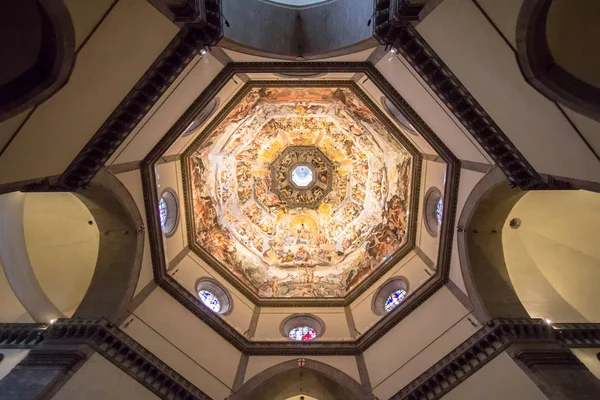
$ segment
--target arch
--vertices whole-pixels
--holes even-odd
[[[501,262],[494,264],[488,261],[485,256],[486,251],[491,251],[503,261],[501,236],[496,237],[488,235],[489,242],[479,244],[474,236],[474,220],[481,219],[483,225],[484,218],[480,218],[491,206],[490,202],[495,200],[496,196],[510,198],[511,194],[515,195],[511,200],[507,200],[503,211],[499,211],[493,218],[489,218],[487,224],[490,232],[505,220],[509,210],[520,197],[519,189],[510,188],[508,181],[500,168],[496,166],[485,175],[472,190],[466,201],[458,221],[458,228],[457,243],[461,269],[466,288],[474,309],[473,313],[482,325],[494,317],[529,317],[518,298],[510,283],[505,265]],[[487,247],[485,252],[481,245]],[[474,263],[474,258],[480,263]]]
[[[143,231],[137,228],[142,226],[142,217],[132,197],[119,180],[105,170],[101,170],[92,181],[88,187],[72,194],[80,200],[81,207],[86,207],[90,225],[96,224],[97,246],[97,257],[83,289],[77,300],[79,304],[73,313],[73,317],[98,318],[114,319],[123,312],[132,299],[141,267],[144,240]],[[25,193],[15,192],[0,196],[0,258],[10,287],[23,306],[36,322],[45,322],[65,316],[65,310],[59,309],[42,287],[32,265],[28,247],[25,240]],[[56,279],[69,279],[66,277],[57,277]],[[36,196],[45,196],[43,192]]]
[[[12,60],[0,69],[0,122],[46,100],[61,88],[68,80],[74,66],[75,52],[75,36],[73,24],[69,12],[62,0],[24,0],[17,2],[3,2],[0,6],[0,16],[5,16],[0,21],[0,45],[0,58]]]
[[[474,315],[483,324],[493,318],[542,318],[556,322],[585,322],[599,319],[595,283],[600,275],[600,255],[594,241],[597,236],[599,222],[597,217],[600,206],[600,194],[584,190],[526,191],[511,187],[497,166],[477,184],[468,198],[459,219],[457,241],[460,264],[466,287],[474,308]]]
[[[561,5],[555,0],[525,0],[518,15],[516,35],[517,58],[526,81],[545,96],[573,110],[596,120],[600,122],[600,87],[589,83],[565,68],[556,60],[548,39],[548,23],[552,18],[551,9],[553,5]],[[575,2],[564,3],[565,10],[572,9]],[[561,18],[565,14],[559,12]]]
[[[230,400],[260,400],[268,398],[275,400],[280,397],[273,397],[272,394],[262,393],[267,387],[275,387],[274,383],[279,379],[289,378],[294,372],[302,370],[303,372],[315,375],[324,379],[321,383],[327,386],[328,389],[335,392],[334,399],[359,400],[372,400],[373,396],[362,386],[352,378],[343,372],[329,365],[315,360],[305,359],[305,363],[303,367],[299,369],[298,360],[294,359],[273,366],[265,370],[248,380],[237,392],[233,394]],[[280,392],[281,398],[284,399],[299,394],[296,392],[286,393]],[[306,394],[320,399],[325,397],[314,396],[307,392]],[[262,397],[261,394],[266,395],[270,397]]]

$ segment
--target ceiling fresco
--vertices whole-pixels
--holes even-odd
[[[358,284],[377,270],[381,264],[406,243],[412,182],[413,156],[387,130],[385,126],[350,88],[344,87],[256,87],[251,89],[231,111],[187,153],[191,206],[193,237],[197,245],[229,271],[258,296],[266,298],[285,298],[296,297],[329,298],[343,297]]]

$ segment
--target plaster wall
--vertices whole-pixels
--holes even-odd
[[[382,105],[382,93],[368,77],[362,77],[357,82],[359,86],[383,112],[388,118],[402,133],[406,139],[416,146],[419,152],[426,154],[435,154],[434,150],[422,136],[413,132],[411,133],[386,111]],[[389,57],[390,56],[384,56],[384,58]]]
[[[115,175],[123,184],[127,189],[133,198],[140,212],[142,219],[146,225],[146,211],[142,186],[140,169],[135,170]],[[150,242],[147,229],[144,232],[144,244],[141,267],[137,285],[134,294],[135,297],[145,286],[153,280],[153,273],[150,246]]]
[[[501,353],[478,371],[443,397],[442,400],[472,400],[479,399],[496,400],[513,399],[546,400],[547,398],[535,384],[506,353]]]
[[[182,183],[183,181],[180,160],[160,164],[155,167],[158,192],[160,196],[165,189],[170,188],[176,192],[178,200],[179,221],[177,225],[174,233],[170,236],[163,235],[163,242],[166,252],[167,264],[177,256],[187,245],[187,229],[185,221],[185,217],[184,196]]]
[[[502,230],[502,238],[504,257],[512,285],[529,314],[533,317],[549,319],[553,321],[569,321],[596,322],[600,321],[600,315],[596,284],[600,279],[600,250],[597,244],[598,228],[600,221],[600,194],[581,190],[575,191],[533,191],[524,195],[511,210]],[[512,218],[519,218],[522,225],[517,229],[513,229],[508,225]]]
[[[475,332],[480,326],[474,326],[466,319],[469,315],[467,310],[452,294],[447,288],[443,287],[399,323],[390,331],[365,351],[364,355],[371,382],[375,395],[381,398],[388,398],[414,379]]]
[[[418,25],[417,29],[437,53],[534,167],[539,172],[560,176],[596,182],[600,181],[600,161],[578,134],[556,104],[546,99],[525,81],[517,64],[515,53],[508,42],[502,37],[472,0],[447,0],[442,3]],[[504,20],[502,25],[506,30],[511,24],[507,20],[509,13],[506,9],[498,18]],[[507,8],[517,7],[517,3],[510,1]],[[456,51],[456,44],[460,44],[461,51]]]
[[[216,59],[209,54],[204,58],[197,56],[193,58],[191,62],[169,87],[159,100],[149,111],[106,164],[110,165],[142,160],[175,123],[220,71],[224,66]]]
[[[255,340],[284,341],[290,341],[287,337],[282,336],[280,329],[280,325],[283,320],[290,315],[296,313],[307,313],[312,314],[322,319],[325,325],[325,333],[317,340],[321,341],[334,340],[352,340],[347,321],[344,309],[343,307],[262,307],[256,331]]]
[[[446,107],[439,98],[410,66],[407,61],[400,57],[395,57],[390,60],[389,56],[385,56],[375,65],[385,78],[410,105],[433,131],[459,159],[484,163],[491,163],[491,160],[462,125]]]
[[[408,297],[414,292],[431,277],[426,271],[428,268],[418,256],[414,252],[410,252],[407,256],[385,274],[374,284],[354,301],[351,303],[350,307],[355,324],[356,330],[363,334],[383,317],[375,314],[372,310],[372,304],[373,298],[380,286],[389,279],[393,277],[404,277],[409,283]]]
[[[104,14],[108,12],[111,6],[117,2],[117,0],[65,0],[64,2],[70,14],[75,33],[75,49],[78,50],[97,24],[100,22]]]
[[[215,96],[219,98],[219,105],[216,111],[200,126],[198,126],[194,133],[193,133],[188,136],[180,136],[177,140],[169,149],[165,154],[166,156],[170,155],[183,153],[186,149],[223,108],[244,84],[243,80],[239,77],[234,77],[233,79],[229,80],[220,92]]]
[[[477,0],[477,2],[488,17],[498,29],[503,37],[514,51],[516,48],[516,27],[518,15],[524,0],[506,0],[501,2],[494,0]],[[567,108],[559,105],[561,109],[583,136],[595,152],[596,154],[600,154],[600,135],[596,134],[600,131],[600,122],[591,119]]]
[[[196,284],[198,279],[206,277],[216,279],[225,288],[227,289],[233,301],[233,308],[230,314],[221,316],[225,321],[243,335],[249,329],[254,309],[253,303],[249,300],[211,268],[204,263],[198,256],[191,252],[173,269],[169,273],[191,293],[196,294]]]
[[[110,362],[100,355],[95,352],[86,362],[66,383],[53,398],[55,400],[63,400],[80,399],[93,400],[116,399],[146,400],[159,399],[157,396]]]
[[[92,279],[97,261],[99,245],[99,233],[94,218],[88,209],[75,195],[68,193],[26,193],[25,198],[25,205],[23,219],[25,238],[28,256],[37,279],[43,291],[60,311],[68,317],[72,315],[85,295]]]
[[[133,313],[132,317],[128,318],[121,327],[130,336],[211,397],[217,399],[225,398],[230,394],[241,353],[161,289],[157,288],[150,295]]]
[[[360,378],[355,357],[353,356],[308,356],[303,358],[318,361],[329,365],[340,370],[358,382],[360,382]],[[299,357],[293,356],[251,356],[249,359],[244,380],[246,382],[261,372],[273,366],[289,360],[297,359]]]
[[[38,107],[0,157],[0,184],[54,175],[62,173],[79,152],[177,32],[177,27],[165,18],[145,0],[120,0],[78,54],[73,72],[67,84],[50,99]]]

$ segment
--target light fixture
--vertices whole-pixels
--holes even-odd
[[[550,319],[545,319],[545,322],[550,325],[552,322]]]
[[[56,319],[50,319],[49,322],[50,324],[54,324],[56,321]]]
[[[398,49],[393,46],[392,45],[389,51],[390,58],[389,56],[388,62],[391,62],[392,59],[396,57],[398,53]]]

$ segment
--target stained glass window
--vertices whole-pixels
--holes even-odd
[[[163,229],[167,219],[167,206],[166,202],[163,197],[162,199],[161,197],[159,204],[159,209],[160,223]]]
[[[205,305],[213,311],[218,313],[221,309],[221,306],[219,301],[217,297],[212,293],[206,290],[201,290],[197,293],[200,299],[204,304]]]
[[[301,326],[291,329],[289,333],[289,338],[296,341],[306,341],[313,340],[317,336],[315,331],[313,328],[306,326]]]
[[[406,295],[406,291],[403,289],[399,289],[392,293],[387,299],[385,303],[385,311],[388,312],[395,308],[397,306],[403,301]]]
[[[436,215],[438,224],[441,225],[443,214],[443,202],[442,198],[440,198],[437,204],[436,209]]]

